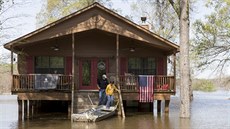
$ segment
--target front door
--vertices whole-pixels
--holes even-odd
[[[79,77],[80,89],[89,89],[87,90],[93,89],[97,89],[97,79],[100,79],[103,73],[108,73],[109,66],[108,59],[106,58],[83,58],[85,59],[81,59],[79,63]]]

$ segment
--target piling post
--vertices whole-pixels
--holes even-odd
[[[24,100],[22,100],[22,121],[24,121],[25,115],[24,117],[25,113],[24,111],[25,111],[24,103],[25,105]]]
[[[18,100],[18,119],[21,120],[22,120],[22,101],[20,100]]]
[[[68,103],[68,118],[71,118],[71,103]]]
[[[34,114],[34,101],[31,106],[31,116],[33,120]]]
[[[161,111],[161,100],[157,100],[157,112],[160,113]]]
[[[27,101],[27,119],[29,119],[30,111],[30,103],[28,99]]]
[[[169,111],[169,106],[170,100],[165,100],[165,113],[168,113]]]

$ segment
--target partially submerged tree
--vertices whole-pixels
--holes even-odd
[[[214,68],[215,72],[213,73],[225,73],[227,68],[230,64],[230,1],[228,0],[211,0],[213,1],[208,0],[206,6],[210,8],[210,7],[213,8],[213,12],[209,15],[205,15],[205,20],[198,20],[193,24],[195,32],[194,31],[195,36],[193,44],[193,51],[197,56],[198,60],[197,67],[201,70],[207,69],[210,67]]]
[[[169,1],[177,14],[179,19],[180,31],[180,101],[180,117],[185,118],[189,118],[190,116],[190,99],[191,83],[190,68],[189,49],[189,26],[190,22],[189,17],[189,7],[190,1],[188,0],[169,0]]]
[[[37,28],[38,28],[45,25],[55,21],[63,17],[76,11],[92,4],[95,2],[97,2],[101,4],[111,6],[111,0],[46,0],[42,7],[41,11],[37,14]]]
[[[189,23],[190,25],[189,16],[189,7],[190,1],[188,0],[166,0],[168,1],[162,0],[143,0],[133,4],[133,10],[135,9],[134,13],[138,13],[139,17],[144,16],[148,17],[148,22],[151,26],[152,31],[169,40],[174,41],[177,36],[178,29],[179,27],[180,37],[180,64],[180,89],[181,87],[180,93],[181,97],[180,116],[185,118],[189,118],[190,116],[190,107],[191,85],[190,69],[189,50]],[[178,24],[179,21],[179,26]]]

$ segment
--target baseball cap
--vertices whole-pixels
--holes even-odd
[[[103,73],[102,78],[106,78],[108,77],[104,74]]]

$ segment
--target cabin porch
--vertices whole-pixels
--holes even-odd
[[[66,112],[67,110],[69,118],[71,114],[71,104],[72,94],[71,90],[72,82],[72,75],[57,75],[56,83],[52,80],[48,78],[47,79],[43,78],[45,81],[39,80],[39,82],[43,84],[36,84],[36,79],[42,79],[36,76],[46,76],[51,74],[23,74],[21,75],[13,75],[12,93],[18,95],[19,107],[19,113],[21,118],[29,118],[33,117],[36,111],[36,107],[37,109],[41,103],[47,101],[51,102],[58,101],[64,103]],[[157,101],[157,111],[161,113],[161,101],[165,101],[165,112],[169,111],[170,96],[175,94],[175,80],[173,76],[154,75],[154,84],[153,93],[152,97]],[[120,85],[122,97],[123,99],[124,107],[126,110],[127,102],[134,101],[138,104],[138,108],[144,104],[139,104],[139,94],[140,96],[139,87],[139,83],[138,76],[130,75],[119,75],[119,81],[116,85]],[[93,106],[97,105],[98,101],[98,90],[76,90],[74,96],[74,112],[80,112]],[[52,83],[53,87],[49,87],[47,83]],[[149,103],[150,105],[153,103]]]

